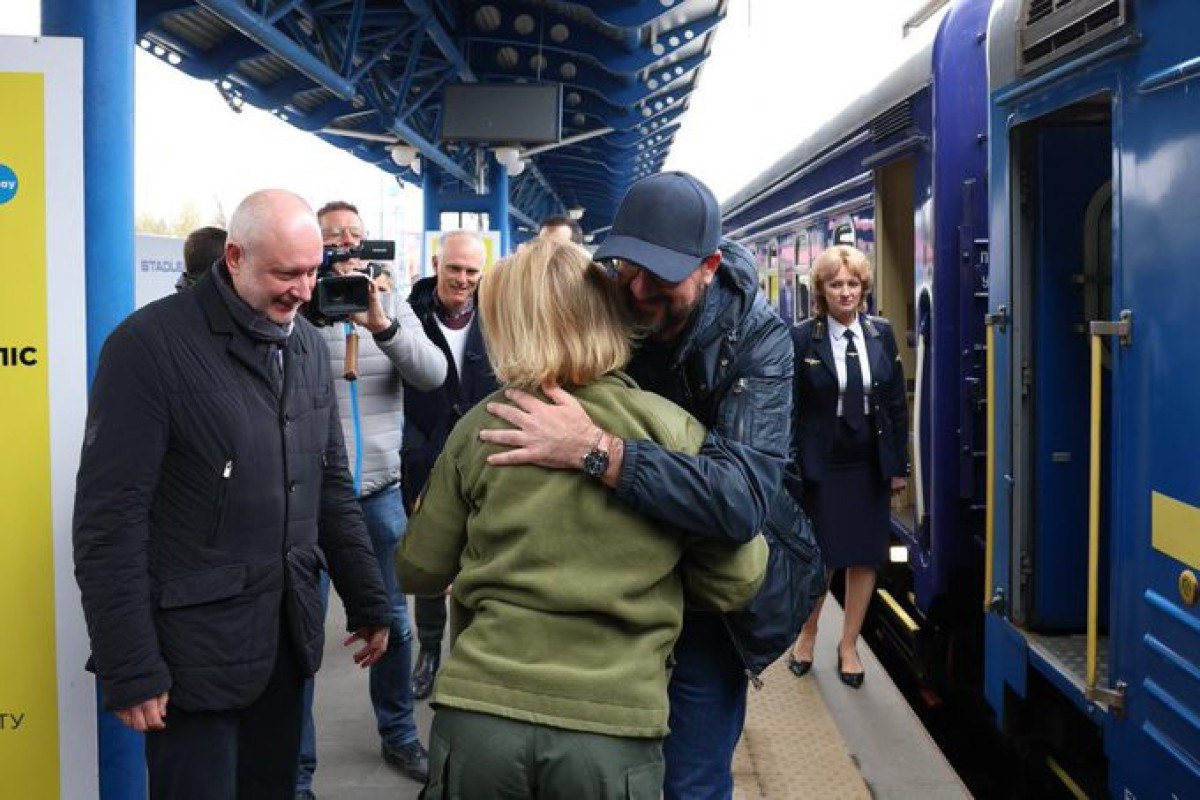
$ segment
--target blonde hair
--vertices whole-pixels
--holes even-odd
[[[815,258],[810,271],[811,292],[814,316],[825,316],[828,311],[824,294],[824,286],[827,281],[832,280],[843,266],[860,281],[862,288],[858,312],[866,311],[866,299],[873,285],[873,272],[872,267],[866,255],[855,247],[844,245],[835,245],[824,250]]]
[[[615,284],[582,246],[537,238],[525,244],[515,254],[497,263],[479,284],[478,297],[483,335],[496,377],[507,386],[534,390],[550,380],[566,388],[580,387],[605,374],[623,367],[631,356],[631,329]]]

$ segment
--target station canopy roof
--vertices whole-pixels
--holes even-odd
[[[509,168],[510,214],[518,225],[534,226],[544,216],[584,208],[583,226],[588,232],[608,227],[623,194],[634,180],[662,169],[729,0],[594,0],[584,3],[547,0],[137,0],[139,45],[191,76],[212,82],[234,109],[250,103],[408,182],[421,185],[420,172],[435,166],[441,192],[471,193],[485,185],[500,167],[493,146],[517,144],[517,151],[500,151],[519,166]],[[562,139],[549,143],[443,141],[443,99],[448,85],[465,84],[561,83]]]

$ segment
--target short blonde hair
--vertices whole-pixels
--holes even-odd
[[[814,316],[825,316],[828,311],[824,294],[824,284],[835,277],[842,267],[846,267],[850,274],[859,279],[862,286],[862,290],[858,312],[866,311],[866,299],[873,285],[873,271],[869,260],[863,252],[854,247],[846,245],[834,245],[822,251],[813,262],[810,273],[811,291]]]
[[[496,264],[480,283],[478,295],[482,329],[494,373],[504,385],[531,390],[551,380],[567,389],[582,386],[605,374],[624,367],[631,355],[631,327],[615,284],[582,246],[547,239],[533,239],[514,254]]]

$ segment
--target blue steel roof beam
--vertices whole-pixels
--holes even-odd
[[[578,67],[581,62],[615,75],[636,75],[637,71],[660,58],[647,50],[629,54],[616,47],[612,40],[601,36],[582,36],[578,42],[574,33],[566,43],[557,45],[537,40],[535,31],[528,38],[515,35],[487,35],[466,37],[463,41],[464,45],[472,53],[485,52],[494,60],[496,52],[505,47],[529,51],[571,62]],[[643,65],[634,69],[610,70],[606,66],[610,59],[628,59],[633,57]]]
[[[411,99],[405,104],[402,97],[397,96],[397,107],[404,106],[404,112],[395,115],[396,119],[402,122],[406,120],[420,109],[422,105],[435,96],[454,75],[453,69],[447,69],[444,74],[425,86],[417,96]]]
[[[414,35],[414,41],[410,48],[401,80],[400,85],[397,89],[397,104],[394,110],[393,116],[399,117],[403,105],[408,95],[416,73],[419,55],[424,45],[426,34],[424,20],[418,20],[420,27]]]
[[[379,48],[378,52],[365,61],[352,76],[355,83],[359,82],[365,74],[381,60],[391,61],[391,54],[403,45],[405,50],[403,77],[410,80],[415,73],[422,47],[425,43],[425,27],[419,19],[414,19],[407,27],[400,30]],[[404,92],[409,89],[404,85]]]
[[[526,168],[533,176],[549,195],[553,197],[555,202],[561,206],[562,204],[560,199],[552,184],[547,179],[539,167],[537,163],[531,161]]]
[[[590,0],[587,5],[593,14],[604,23],[619,28],[640,28],[672,10],[658,0],[636,0],[632,3],[627,0]]]
[[[196,0],[197,4],[209,11],[265,49],[280,56],[318,85],[323,86],[341,99],[351,100],[357,95],[353,83],[339,75],[325,63],[321,61],[308,50],[283,34],[263,17],[237,0]]]
[[[652,136],[668,131],[673,131],[679,127],[681,114],[670,116],[664,115],[658,118],[653,118],[635,128],[610,134],[604,139],[605,144],[612,148],[624,151],[635,147],[639,144],[646,144],[650,141]],[[653,125],[654,122],[660,122],[658,126]]]
[[[526,178],[522,174],[516,187],[510,191],[510,204],[528,211],[539,205],[545,205],[545,194],[535,180]]]
[[[265,111],[274,112],[283,109],[289,118],[287,122],[300,129],[309,131],[322,127],[323,123],[313,120],[312,116],[282,104],[275,93],[265,91],[252,84],[247,83],[240,75],[231,74],[210,80],[219,90],[223,91],[221,84],[228,83],[244,101]],[[310,87],[309,81],[305,78],[300,78],[306,88]]]
[[[670,57],[671,52],[688,47],[713,32],[726,16],[725,10],[723,6],[714,13],[706,17],[680,24],[672,28],[659,31],[655,38],[655,44],[650,47],[650,52],[655,54],[657,58],[664,59]],[[705,50],[709,49],[706,44]]]
[[[625,83],[616,76],[597,70],[585,78],[578,75],[569,83],[564,83],[564,87],[598,96],[614,108],[625,109],[654,95],[662,87],[656,82],[653,88],[641,82]],[[703,64],[707,57],[706,53],[698,55],[669,66],[673,74],[676,67],[682,67],[682,73],[672,75],[672,81],[677,82]],[[514,77],[514,72],[489,72],[480,74],[481,79],[494,79],[502,81],[511,81]],[[516,77],[534,77],[528,70],[521,70]],[[694,81],[683,81],[681,86],[690,86]],[[681,88],[677,91],[682,96],[688,90]],[[485,59],[491,53],[484,53]]]
[[[581,67],[576,63],[576,72],[569,85],[578,89],[585,89],[602,96],[617,106],[630,104],[649,92],[644,89],[638,90],[638,85],[632,76],[620,76],[600,70]],[[498,56],[500,48],[492,46],[478,49],[477,54],[477,63],[489,66],[490,72],[480,75],[480,79],[494,78],[504,81],[510,81],[516,78],[538,79],[538,71],[524,66],[499,72],[495,66],[501,63]],[[518,64],[524,65],[539,54],[536,44],[515,43],[509,46],[518,51]],[[559,79],[561,63],[548,62],[546,69],[541,71],[543,81],[549,74]],[[628,93],[632,87],[637,93],[631,99]]]
[[[342,62],[339,70],[340,74],[356,82],[356,78],[351,74],[359,44],[359,36],[361,32],[365,8],[365,0],[354,0],[343,42]]]
[[[166,62],[167,53],[172,52],[182,60],[173,66],[188,75],[199,80],[215,80],[223,74],[214,67],[209,65],[205,58],[205,54],[186,42],[162,31],[149,28],[142,29],[139,22],[138,42],[147,42],[151,48],[143,48]],[[152,50],[156,45],[167,51],[160,56]]]
[[[270,24],[274,24],[283,18],[303,4],[306,0],[287,0],[287,2],[282,2],[273,8],[268,8],[269,4],[266,0],[260,0],[260,10]]]
[[[620,164],[583,157],[561,157],[552,164],[546,164],[543,168],[546,172],[555,176],[556,180],[562,182],[564,174],[578,175],[583,172],[583,178],[587,180],[604,183],[608,183],[614,175],[620,174]],[[573,184],[567,188],[575,188]]]
[[[640,118],[637,124],[622,130],[618,130],[603,137],[603,142],[608,145],[625,148],[634,146],[654,133],[670,128],[679,126],[683,111],[679,109],[673,109],[649,118]]]
[[[412,13],[427,20],[426,29],[430,37],[447,61],[454,65],[460,80],[467,82],[475,82],[476,78],[470,65],[449,34],[435,15],[426,0],[404,0],[405,4]]]
[[[420,20],[413,20],[405,27],[387,39],[377,47],[371,56],[365,59],[350,76],[351,80],[358,82],[369,70],[373,68],[381,61],[390,61],[391,55],[412,37],[413,41],[407,44],[406,48],[410,53],[414,51],[418,52],[423,42],[424,31]]]
[[[341,74],[356,82],[380,61],[386,59],[419,30],[423,35],[422,20],[413,18],[407,12],[389,11],[374,11],[366,9],[363,0],[355,0],[350,13],[344,10],[344,0],[327,7],[313,8],[320,13],[310,19],[324,40],[336,43],[341,53]],[[404,49],[420,55],[419,42]],[[342,20],[346,20],[344,36],[342,29]]]
[[[544,54],[551,53],[577,64],[581,60],[615,76],[625,76],[633,80],[638,73],[669,57],[671,52],[684,48],[716,27],[725,16],[722,12],[696,21],[688,22],[658,34],[656,47],[617,48],[612,40],[574,24],[572,20],[561,18],[572,33],[566,44],[560,45],[509,36],[494,36],[482,35],[467,37],[463,42],[473,53],[476,44],[487,44],[497,49],[504,46],[533,49]],[[549,18],[543,25],[544,29],[553,23]],[[676,43],[671,45],[672,36]]]
[[[631,109],[632,103],[622,104],[612,101],[596,87],[574,81],[569,83],[563,81],[564,93],[564,103],[563,112],[567,127],[580,127],[572,123],[567,119],[577,113],[582,113],[601,127],[627,128],[640,123],[644,117],[638,112]],[[680,82],[680,87],[667,93],[676,97],[674,105],[682,105],[693,84]],[[485,81],[510,82],[514,77],[511,73],[480,73],[480,79]],[[647,90],[644,94],[645,100],[655,97],[655,91]],[[571,104],[569,95],[576,94],[580,95],[578,103]],[[613,120],[614,124],[609,125],[609,120]]]

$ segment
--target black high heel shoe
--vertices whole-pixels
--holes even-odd
[[[847,686],[854,689],[858,689],[862,686],[865,676],[865,672],[849,673],[842,670],[842,658],[839,651],[837,659],[837,667],[839,679]]]
[[[813,663],[811,660],[800,660],[789,654],[787,669],[796,677],[800,678],[806,675],[811,670]]]

